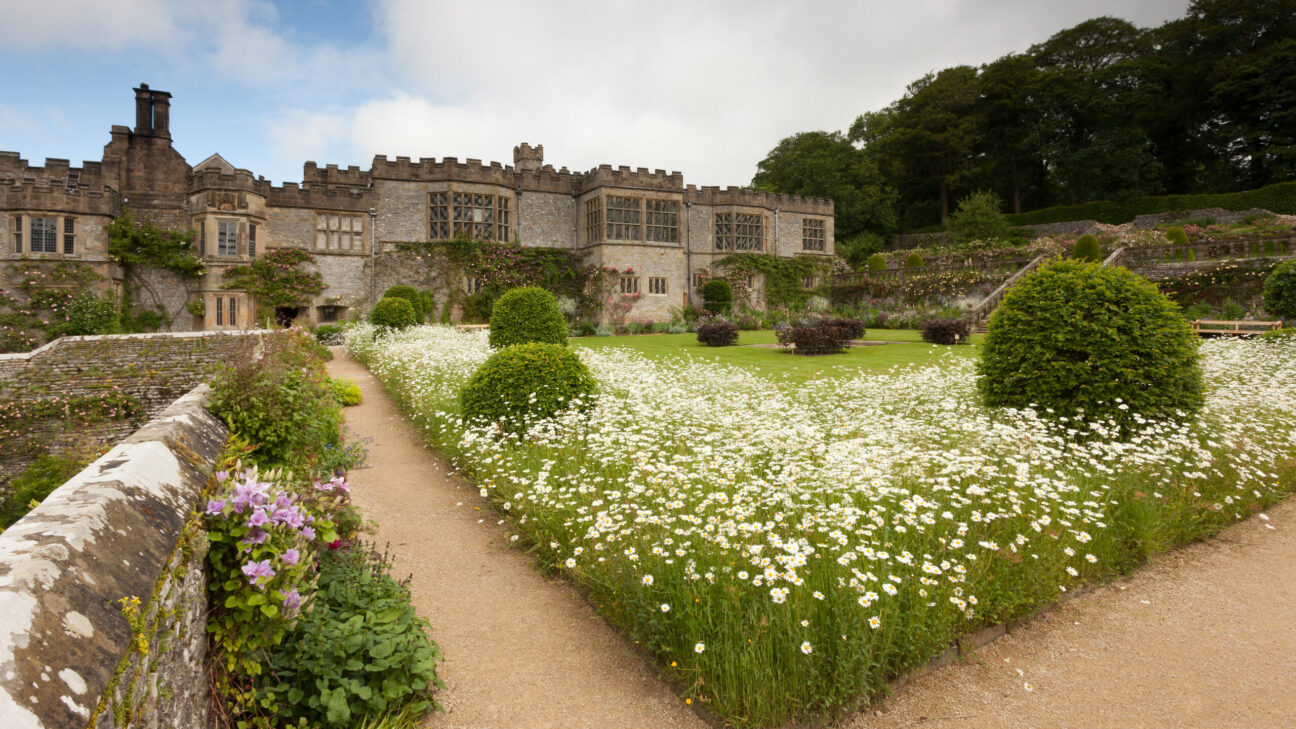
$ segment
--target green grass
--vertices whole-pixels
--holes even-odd
[[[918,330],[873,329],[866,333],[865,340],[894,342],[886,345],[850,348],[843,354],[819,356],[798,356],[780,348],[749,347],[744,345],[777,343],[775,333],[769,330],[741,332],[737,347],[710,347],[699,343],[694,333],[575,338],[570,340],[571,346],[592,348],[619,347],[639,353],[651,359],[660,360],[687,355],[742,367],[776,381],[802,382],[819,378],[849,376],[861,373],[880,373],[897,366],[930,364],[947,352],[966,357],[975,357],[985,336],[973,334],[971,346],[950,346],[932,345],[922,342]]]

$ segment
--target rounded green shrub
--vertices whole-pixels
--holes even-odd
[[[702,285],[701,290],[705,308],[714,314],[720,314],[727,313],[732,303],[733,297],[733,289],[729,281],[721,278],[715,278],[707,281]]]
[[[403,298],[390,297],[381,299],[374,307],[369,316],[369,320],[373,325],[400,329],[416,325],[417,319],[414,307],[409,301]]]
[[[565,346],[569,332],[567,321],[562,314],[555,296],[547,290],[537,287],[521,287],[506,291],[495,302],[491,311],[489,340],[492,347],[499,349],[529,342],[543,342]]]
[[[344,406],[352,406],[359,405],[362,400],[362,393],[358,385],[352,380],[348,378],[331,378],[329,381],[329,387],[334,397],[338,403]]]
[[[1261,334],[1260,337],[1262,340],[1277,341],[1296,341],[1296,328],[1283,328],[1283,329],[1268,331]]]
[[[1012,234],[1012,227],[1006,216],[1002,212],[1002,200],[997,194],[987,191],[976,191],[959,201],[957,209],[949,218],[946,228],[956,242],[965,243],[977,240],[994,241],[1009,240]]]
[[[421,323],[425,321],[428,311],[424,304],[424,298],[421,292],[411,286],[403,285],[391,286],[383,295],[383,298],[398,298],[409,301],[414,311],[415,318],[417,323]]]
[[[1262,292],[1262,302],[1265,311],[1272,315],[1286,319],[1296,319],[1296,261],[1288,261],[1276,267],[1265,280]]]
[[[1097,238],[1091,234],[1087,234],[1079,237],[1074,244],[1072,252],[1072,258],[1078,261],[1091,262],[1100,262],[1102,259],[1102,253],[1100,244]]]
[[[1198,410],[1203,402],[1203,384],[1196,338],[1175,305],[1150,282],[1124,268],[1061,260],[1037,270],[1011,289],[991,318],[979,365],[980,389],[986,405],[1034,409],[1045,415],[1073,417],[1083,414],[1085,420],[1112,419],[1123,428],[1133,426],[1135,413],[1150,418],[1174,418]]]
[[[922,256],[917,252],[911,252],[905,259],[904,264],[906,268],[913,268],[925,266],[925,262]]]
[[[1165,237],[1171,244],[1184,245],[1188,244],[1189,240],[1186,233],[1182,227],[1171,227],[1165,231]]]
[[[867,265],[867,269],[870,271],[882,271],[886,270],[888,266],[886,257],[880,253],[874,253],[868,258]]]
[[[575,353],[560,344],[531,342],[507,347],[497,352],[484,362],[470,378],[460,393],[461,415],[469,422],[497,422],[505,430],[518,431],[534,420],[551,417],[574,406],[584,409],[592,405],[597,386],[588,369]]]

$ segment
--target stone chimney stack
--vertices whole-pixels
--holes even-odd
[[[525,172],[538,172],[543,166],[543,145],[538,145],[533,148],[527,142],[523,142],[514,148],[514,166],[517,170]]]
[[[169,101],[171,93],[163,91],[151,90],[147,83],[142,83],[139,88],[134,89],[136,96],[136,126],[133,132],[137,135],[154,136],[170,138],[169,125]]]
[[[153,126],[152,115],[152,105],[151,92],[147,83],[142,83],[140,87],[134,89],[136,102],[136,121],[134,133],[138,135],[146,135],[151,134]]]

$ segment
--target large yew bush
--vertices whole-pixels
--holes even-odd
[[[1265,280],[1262,293],[1262,300],[1265,311],[1272,315],[1288,319],[1296,319],[1296,261],[1288,261],[1276,267]]]
[[[470,422],[497,422],[504,430],[518,431],[536,419],[551,417],[574,406],[582,408],[592,405],[597,386],[588,369],[575,353],[562,345],[538,342],[532,342],[505,347],[487,359],[468,380],[460,394],[461,415]]]
[[[531,342],[542,342],[565,346],[569,330],[566,320],[560,309],[556,298],[550,291],[537,287],[522,287],[508,290],[496,300],[491,311],[489,340],[492,347],[500,349],[513,345]]]
[[[1111,418],[1125,427],[1132,425],[1135,412],[1149,418],[1172,418],[1198,410],[1204,401],[1196,338],[1174,304],[1151,283],[1124,268],[1062,260],[1046,266],[1022,279],[1007,295],[991,317],[979,367],[981,392],[987,405],[1035,409],[1045,415],[1074,417],[1083,413],[1085,419]]]

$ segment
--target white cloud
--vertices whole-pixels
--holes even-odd
[[[88,50],[119,50],[142,42],[165,43],[179,32],[173,21],[170,4],[162,0],[42,0],[35,2],[9,2],[0,4],[0,27],[6,28],[5,43],[7,47],[29,50],[60,46]]]

